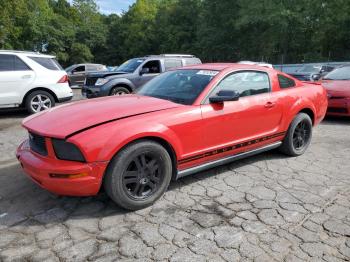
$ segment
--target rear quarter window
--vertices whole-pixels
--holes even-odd
[[[16,71],[24,71],[31,70],[20,58],[16,56],[15,59],[14,66]]]
[[[37,57],[29,56],[29,58],[47,69],[57,71],[63,70],[63,69],[57,61],[53,58],[41,57]]]
[[[278,75],[278,79],[281,90],[282,89],[291,88],[296,86],[294,85],[296,85],[294,80],[285,76],[281,75]]]

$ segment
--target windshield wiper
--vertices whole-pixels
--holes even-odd
[[[158,95],[150,95],[148,96],[154,97],[160,99],[167,100],[175,103],[182,104],[187,104],[187,101],[185,99],[170,97]]]

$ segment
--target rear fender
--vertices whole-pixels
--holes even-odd
[[[315,106],[313,102],[310,98],[306,97],[299,97],[291,107],[289,113],[288,111],[288,116],[285,123],[286,127],[286,131],[289,127],[289,126],[295,117],[298,113],[304,110],[309,110],[312,112],[313,116],[313,125],[315,125],[316,115],[316,110]]]

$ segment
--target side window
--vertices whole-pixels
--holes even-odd
[[[270,83],[268,74],[263,72],[253,71],[243,71],[235,73],[228,76],[221,81],[215,89],[215,94],[221,90],[230,90],[238,92],[240,95],[240,97],[250,96],[270,92]]]
[[[334,68],[335,67],[328,66],[324,66],[323,72],[331,72]]]
[[[15,56],[14,66],[16,71],[26,71],[31,70],[19,57]]]
[[[147,62],[146,62],[144,66],[142,67],[143,69],[147,68],[148,70],[148,74],[156,74],[161,73],[161,69],[160,62],[159,60],[152,60]]]
[[[182,67],[182,60],[180,59],[165,59],[164,61],[165,71],[166,71],[170,69],[175,68]]]
[[[281,90],[282,89],[288,88],[295,87],[295,82],[294,80],[289,78],[282,75],[278,75],[278,79]]]
[[[0,71],[14,71],[15,69],[15,56],[13,55],[7,55],[1,54],[0,57]]]
[[[51,70],[58,71],[62,70],[61,66],[59,64],[54,58],[42,57],[29,56],[30,60],[31,59],[40,65],[46,68],[47,69]]]
[[[85,66],[80,66],[76,67],[76,68],[71,71],[73,72],[85,72]]]

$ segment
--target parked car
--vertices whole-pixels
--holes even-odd
[[[31,113],[35,113],[53,107],[55,103],[67,101],[72,99],[73,95],[72,91],[68,84],[68,78],[66,73],[55,59],[54,56],[39,54],[41,53],[18,51],[0,50],[0,108],[6,108],[25,107]]]
[[[326,88],[328,95],[328,99],[329,103],[327,113],[328,115],[345,116],[350,116],[350,67],[348,64],[347,66],[343,66],[336,69],[323,77],[321,80],[322,85]]]
[[[82,87],[85,82],[86,76],[88,73],[95,72],[104,71],[108,71],[107,67],[105,65],[97,64],[75,64],[65,69],[69,77],[70,86],[74,88],[77,88]]]
[[[327,98],[326,91],[321,85],[301,82],[273,69],[253,65],[231,64],[202,64],[168,71],[148,82],[135,94],[76,102],[41,114],[34,118],[28,118],[23,121],[23,126],[29,131],[29,138],[18,147],[17,156],[26,174],[40,186],[59,195],[82,196],[96,195],[103,186],[108,194],[117,204],[127,209],[135,210],[151,205],[165,192],[172,178],[177,179],[222,164],[276,148],[291,156],[303,155],[311,142],[312,128],[324,118],[327,107]],[[93,114],[81,114],[81,112],[93,112]]]
[[[316,81],[320,79],[320,78],[333,70],[334,68],[333,66],[325,65],[320,65],[322,64],[316,65],[312,64],[308,65],[306,64],[294,73],[291,73],[292,76],[302,81]]]
[[[170,54],[166,54],[162,55],[154,55],[131,59],[120,65],[116,71],[112,72],[105,72],[88,74],[85,85],[82,89],[82,94],[88,98],[116,95],[123,95],[131,93],[153,78],[161,73],[173,68],[176,68],[189,65],[201,64],[201,60],[192,55]]]

